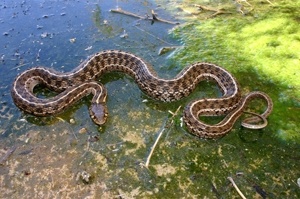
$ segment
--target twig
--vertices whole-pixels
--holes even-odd
[[[157,18],[157,14],[152,10],[151,12],[152,16],[152,20],[155,21],[157,21],[170,24],[175,25],[179,25],[180,23],[179,22],[175,22],[159,18],[158,16]]]
[[[166,128],[164,127],[163,127],[158,136],[156,140],[151,149],[150,153],[147,158],[145,165],[146,168],[148,168],[149,164],[151,158],[155,148],[163,132],[164,132]]]
[[[235,2],[237,6],[237,11],[241,13],[243,15],[245,15],[253,10],[255,8],[246,0],[235,0]],[[244,6],[242,2],[245,2],[250,8],[250,10],[245,10],[244,12]]]
[[[83,157],[87,154],[90,149],[90,142],[88,138],[87,143],[86,150],[85,151],[81,157]]]
[[[236,176],[243,176],[244,180],[245,178],[247,182],[251,184],[252,184],[252,186],[259,195],[263,198],[267,198],[268,194],[264,189],[255,182],[253,180],[249,179],[245,176],[243,172],[240,172],[236,173]]]
[[[245,2],[248,6],[253,7],[247,0],[236,0],[237,3],[240,4],[243,2]]]
[[[125,11],[120,8],[116,8],[118,9],[111,9],[110,12],[112,12],[122,14],[129,16],[130,16],[141,19],[146,19],[146,17],[143,17],[133,13],[126,11]]]
[[[266,0],[267,2],[273,6],[275,5],[271,2],[272,1],[267,0]]]
[[[238,193],[241,197],[242,199],[246,199],[246,198],[237,186],[234,181],[232,177],[230,177],[226,178],[230,181]]]
[[[133,17],[140,19],[147,20],[151,20],[153,24],[154,21],[163,22],[161,23],[166,23],[174,25],[178,25],[179,23],[180,22],[175,22],[159,18],[158,18],[156,13],[154,13],[153,9],[152,12],[152,18],[147,15],[146,17],[141,16],[134,13],[129,12],[121,9],[122,8],[119,8],[115,9],[111,9],[110,12],[112,12],[122,14]]]
[[[16,144],[15,146],[11,147],[6,153],[5,155],[0,158],[0,165],[4,165],[4,163],[13,153],[17,148]]]
[[[143,29],[137,26],[133,26],[136,28],[143,32],[144,32],[149,35],[159,40],[160,41],[169,45],[174,45],[170,43],[152,34],[147,31],[146,31]]]
[[[233,14],[230,12],[228,12],[223,9],[219,9],[213,8],[198,4],[193,5],[196,7],[197,7],[202,10],[210,11],[214,12],[216,13],[214,13],[208,17],[206,18],[211,18],[217,15],[224,14]]]
[[[195,4],[194,6],[200,8],[198,9],[209,11],[216,12],[220,9],[217,9],[210,7],[198,4]]]
[[[11,70],[17,69],[23,66],[25,66],[29,64],[30,63],[23,63],[25,64],[17,65],[17,66],[10,69]]]
[[[167,122],[165,123],[156,140],[151,149],[150,153],[147,158],[146,162],[144,166],[147,168],[148,168],[150,161],[151,158],[154,151],[154,148],[155,150],[157,144],[160,139],[160,138],[164,131],[168,128],[173,124],[174,120],[173,120],[176,115],[177,115],[179,110],[180,110],[181,106],[179,106],[175,112],[176,113],[171,113],[173,112],[169,111],[172,115],[173,116],[169,119],[170,123],[171,124],[167,124]]]

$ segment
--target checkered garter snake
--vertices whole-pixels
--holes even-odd
[[[257,114],[253,113],[251,118],[247,119],[241,124],[247,128],[257,129],[265,127],[267,124],[266,119],[271,112],[273,106],[272,101],[267,94],[260,92],[252,92],[242,97],[240,91],[239,87],[234,77],[226,70],[216,65],[209,63],[196,63],[188,66],[172,79],[163,79],[158,77],[152,67],[140,58],[130,53],[113,50],[98,52],[92,56],[70,72],[63,73],[42,67],[38,67],[29,69],[20,74],[15,80],[12,87],[11,94],[14,102],[19,108],[28,113],[38,116],[47,116],[57,114],[61,112],[85,96],[90,94],[94,95],[89,110],[91,118],[96,124],[101,125],[105,123],[107,118],[107,112],[106,101],[107,93],[105,88],[100,83],[95,81],[98,77],[107,72],[115,71],[124,73],[132,77],[143,92],[154,99],[167,102],[176,101],[189,95],[200,81],[207,80],[212,80],[216,82],[223,95],[219,98],[207,98],[194,100],[188,104],[184,110],[183,119],[188,130],[193,134],[202,138],[217,138],[226,135],[232,128],[234,124],[244,111],[248,102],[255,98],[262,98],[267,104],[267,109],[261,114]],[[42,84],[60,94],[50,98],[39,98],[34,94],[33,89],[37,84]],[[210,116],[221,115],[226,115],[222,121],[217,124],[211,125],[205,123],[198,119],[200,115],[206,115]],[[263,124],[256,123],[263,121]]]

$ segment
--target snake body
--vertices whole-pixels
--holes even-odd
[[[184,110],[183,119],[189,131],[196,136],[203,138],[216,138],[224,136],[232,129],[233,125],[243,112],[248,102],[255,98],[263,98],[267,103],[267,108],[264,113],[255,115],[243,123],[246,128],[262,128],[267,125],[265,121],[263,125],[253,124],[254,123],[266,119],[272,110],[272,101],[267,94],[260,92],[252,92],[243,97],[241,96],[240,89],[234,77],[226,70],[214,64],[208,63],[196,63],[188,66],[172,79],[163,79],[158,77],[150,64],[146,62],[141,58],[130,53],[120,51],[110,50],[96,53],[70,72],[63,73],[42,67],[37,67],[29,69],[20,74],[15,80],[12,87],[11,93],[14,103],[21,109],[28,113],[38,116],[47,116],[57,114],[61,112],[85,96],[91,94],[93,95],[92,103],[89,109],[91,117],[96,124],[101,125],[106,122],[107,114],[106,99],[107,93],[103,85],[95,81],[99,77],[105,73],[115,71],[122,72],[132,77],[143,92],[154,99],[167,102],[176,101],[189,95],[200,81],[207,80],[212,80],[216,82],[223,94],[220,98],[198,99],[189,103]],[[34,87],[40,83],[59,93],[57,96],[50,98],[40,98],[36,97],[33,91]],[[227,115],[220,123],[214,125],[209,125],[199,120],[199,115]]]

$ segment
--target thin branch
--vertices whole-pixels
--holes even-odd
[[[172,115],[172,117],[167,121],[170,121],[169,125],[168,122],[165,123],[156,140],[151,149],[150,153],[147,158],[146,162],[144,166],[147,168],[148,168],[150,161],[150,160],[155,149],[163,133],[166,129],[171,127],[172,124],[173,126],[174,120],[173,120],[174,118],[178,113],[181,107],[180,105],[175,112],[176,113],[171,113],[173,112],[169,111]]]
[[[248,6],[253,7],[247,0],[236,0],[237,3],[240,4],[243,2],[245,2]]]
[[[174,45],[162,39],[147,31],[146,31],[143,29],[137,26],[134,26],[134,27],[143,32],[144,32],[149,35],[155,38],[160,41],[169,45]]]
[[[156,140],[151,149],[150,153],[147,158],[145,165],[146,168],[148,168],[150,161],[150,160],[155,149],[157,144],[160,139],[161,136],[166,129],[167,128],[163,127],[158,136]]]
[[[272,1],[267,0],[266,0],[267,2],[273,6],[275,5],[271,2]]]
[[[148,15],[144,17],[128,11],[123,10],[120,8],[116,8],[118,9],[111,9],[110,12],[112,12],[122,14],[133,17],[144,20],[148,20],[152,21],[153,24],[154,21],[163,22],[161,23],[166,23],[174,25],[178,25],[179,23],[180,22],[175,22],[159,18],[156,13],[155,14],[153,10],[151,11],[152,17],[149,17]]]
[[[81,157],[83,157],[89,152],[90,148],[90,142],[88,138],[87,143],[86,150],[85,151]]]
[[[157,21],[170,24],[174,25],[178,25],[181,23],[167,20],[157,17],[157,14],[152,10],[151,12],[152,16],[152,20],[155,21]]]
[[[30,63],[23,63],[25,64],[18,65],[10,69],[11,70],[19,69],[21,67],[28,65]]]
[[[199,8],[201,10],[211,11],[214,12],[218,12],[219,9],[217,9],[210,7],[198,4],[195,4],[194,6]]]
[[[6,155],[3,155],[0,159],[0,165],[4,165],[4,163],[13,153],[17,148],[16,144],[15,146],[11,147],[5,154]]]
[[[143,17],[133,13],[120,9],[122,8],[119,8],[115,9],[111,9],[110,12],[112,12],[122,14],[129,16],[130,16],[141,19],[146,19],[146,17]]]
[[[232,177],[231,177],[226,178],[230,181],[238,193],[241,197],[243,199],[247,199],[240,190],[235,183]]]
[[[224,14],[233,14],[230,12],[226,11],[223,9],[218,9],[202,5],[198,4],[195,4],[194,6],[199,8],[200,10],[204,10],[214,12],[213,14],[206,18],[211,18],[217,15]]]

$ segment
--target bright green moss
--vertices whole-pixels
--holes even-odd
[[[239,37],[244,42],[236,44],[238,45],[244,55],[249,55],[254,66],[262,72],[266,73],[270,77],[276,81],[279,81],[293,87],[300,88],[300,83],[299,79],[300,71],[300,42],[297,38],[297,35],[300,35],[300,28],[298,28],[299,24],[288,19],[290,18],[279,18],[272,18],[263,20],[245,27],[238,33],[231,33],[231,38]],[[299,89],[295,89],[296,96],[300,95]]]
[[[203,20],[189,18],[189,24],[178,27],[174,32],[175,36],[181,39],[185,46],[182,50],[177,52],[174,59],[179,61],[182,66],[195,62],[200,61],[212,62],[221,65],[234,74],[241,85],[243,92],[246,93],[252,90],[260,90],[269,94],[273,100],[274,104],[274,110],[269,120],[275,135],[284,140],[300,141],[300,136],[296,126],[300,119],[299,114],[300,83],[299,79],[300,73],[300,31],[299,20],[296,9],[293,9],[300,1],[294,2],[285,1],[276,7],[258,5],[260,10],[256,9],[249,15],[243,16],[237,13],[230,15],[224,15],[209,19]]]

